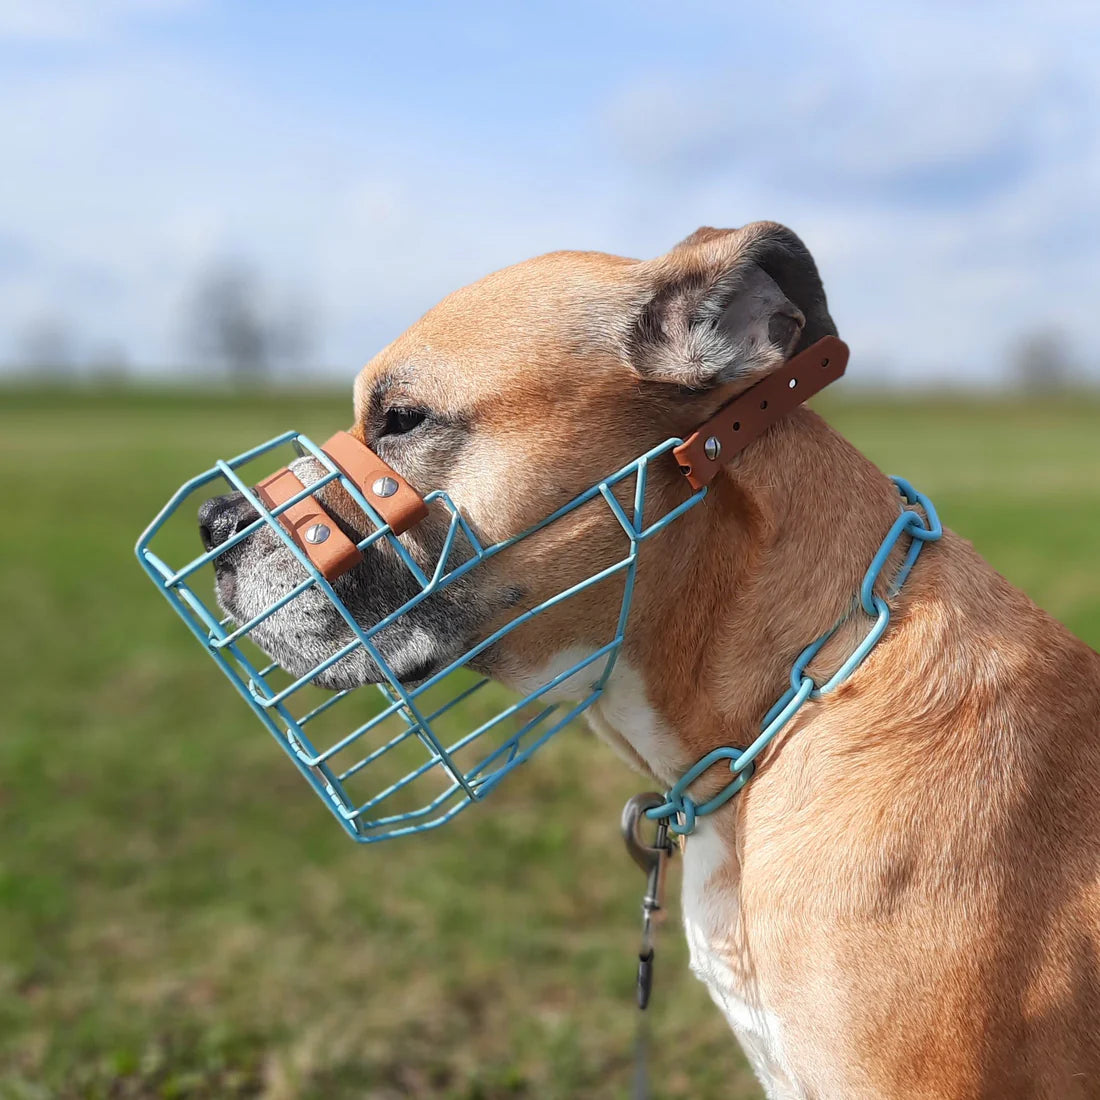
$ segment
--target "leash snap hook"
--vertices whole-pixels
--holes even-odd
[[[632,858],[647,877],[646,888],[642,903],[643,925],[637,977],[637,1000],[639,1009],[643,1010],[647,1007],[652,989],[654,957],[654,940],[656,928],[664,914],[663,903],[665,880],[668,862],[674,851],[674,844],[669,836],[668,823],[664,818],[656,823],[654,841],[648,844],[642,835],[643,822],[648,822],[645,811],[664,805],[665,799],[655,792],[644,792],[631,798],[624,807],[622,818],[622,832],[627,849]]]
[[[642,834],[643,825],[649,822],[646,816],[647,811],[664,805],[666,798],[655,792],[645,792],[635,795],[627,801],[623,809],[621,823],[622,835],[629,854],[643,872],[649,874],[654,866],[672,845],[663,835],[658,824],[654,843],[647,843]]]

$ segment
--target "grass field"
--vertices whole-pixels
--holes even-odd
[[[633,966],[642,876],[620,850],[618,809],[642,783],[581,728],[565,732],[491,798],[439,832],[362,850],[349,841],[148,583],[132,556],[133,539],[178,483],[222,456],[293,426],[317,435],[347,423],[348,399],[306,396],[214,400],[196,395],[0,391],[0,461],[9,518],[0,535],[0,668],[3,679],[0,750],[0,1097],[421,1098],[600,1098],[626,1095],[631,1073]],[[945,398],[825,405],[829,418],[890,472],[903,473],[935,498],[946,523],[972,538],[993,564],[1095,647],[1100,641],[1100,401],[1089,399],[990,405]],[[722,1020],[688,969],[675,919],[663,933],[652,1019],[656,1095],[698,1099],[760,1096]]]

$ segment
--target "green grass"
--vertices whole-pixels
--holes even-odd
[[[0,536],[0,667],[3,671],[0,756],[0,1097],[482,1098],[580,1098],[626,1096],[631,1071],[633,963],[642,877],[621,851],[617,820],[621,802],[642,784],[579,727],[562,735],[492,797],[437,833],[362,850],[349,841],[149,585],[132,556],[133,539],[175,486],[220,455],[294,426],[317,435],[347,422],[349,400],[310,395],[216,401],[198,394],[0,392],[0,446],[7,521]],[[1094,645],[1100,642],[1100,404],[1094,400],[992,405],[946,398],[934,401],[829,403],[830,418],[889,471],[903,473],[935,498],[947,523],[972,538],[993,564]],[[662,935],[655,1003],[653,1072],[660,1097],[760,1096],[722,1020],[688,969],[675,918]]]

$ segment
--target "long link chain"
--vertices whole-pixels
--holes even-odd
[[[747,747],[721,746],[704,755],[666,792],[663,802],[644,811],[651,820],[667,821],[670,832],[684,836],[694,831],[696,819],[714,812],[736,795],[754,775],[756,758],[808,701],[829,693],[845,681],[859,667],[884,634],[890,622],[889,597],[896,595],[909,575],[924,546],[942,537],[943,528],[931,500],[900,477],[891,478],[906,503],[874,556],[859,589],[859,606],[872,622],[866,634],[836,672],[824,684],[818,685],[807,671],[807,667],[846,620],[847,616],[806,647],[792,663],[789,687],[764,716],[759,736]],[[713,797],[699,805],[686,791],[703,773],[720,761],[727,761],[733,779]],[[887,589],[887,599],[874,592],[893,550],[904,536],[911,540],[897,575]],[[919,505],[924,515],[913,508]]]

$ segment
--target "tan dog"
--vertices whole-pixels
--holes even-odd
[[[755,779],[724,809],[700,821],[684,852],[684,910],[694,967],[730,1020],[770,1097],[887,1098],[1100,1097],[1100,658],[995,573],[965,541],[950,532],[925,550],[893,607],[891,628],[863,666],[838,691],[808,704],[761,759]],[[553,253],[496,273],[448,297],[367,365],[355,385],[356,434],[423,492],[443,487],[488,543],[514,535],[655,444],[693,429],[762,374],[834,329],[813,260],[790,231],[765,222],[734,231],[701,230],[655,262],[588,253]],[[750,743],[764,713],[785,688],[792,657],[851,610],[860,579],[900,508],[892,483],[812,412],[799,408],[722,470],[705,501],[644,547],[623,656],[604,696],[588,713],[596,729],[665,786],[711,748]],[[621,555],[621,533],[606,508],[594,503],[526,540],[380,636],[380,648],[401,677],[422,678],[511,616]],[[485,653],[480,666],[506,683],[528,690],[602,643],[613,629],[621,590],[616,579],[551,610]],[[240,619],[268,605],[289,554],[263,531],[243,544],[220,587],[223,604]],[[292,604],[258,640],[289,668],[306,670],[346,640],[334,615]],[[368,623],[409,596],[392,561],[379,549],[341,581],[344,602]],[[867,625],[854,615],[810,668],[820,684],[854,647]],[[686,498],[687,489],[673,461],[651,471],[651,515]],[[443,521],[430,518],[404,536],[413,554],[432,562]],[[378,678],[365,658],[333,668],[330,687]],[[212,511],[207,534],[216,543],[241,520],[230,507]],[[729,780],[719,767],[696,784],[701,798]]]

